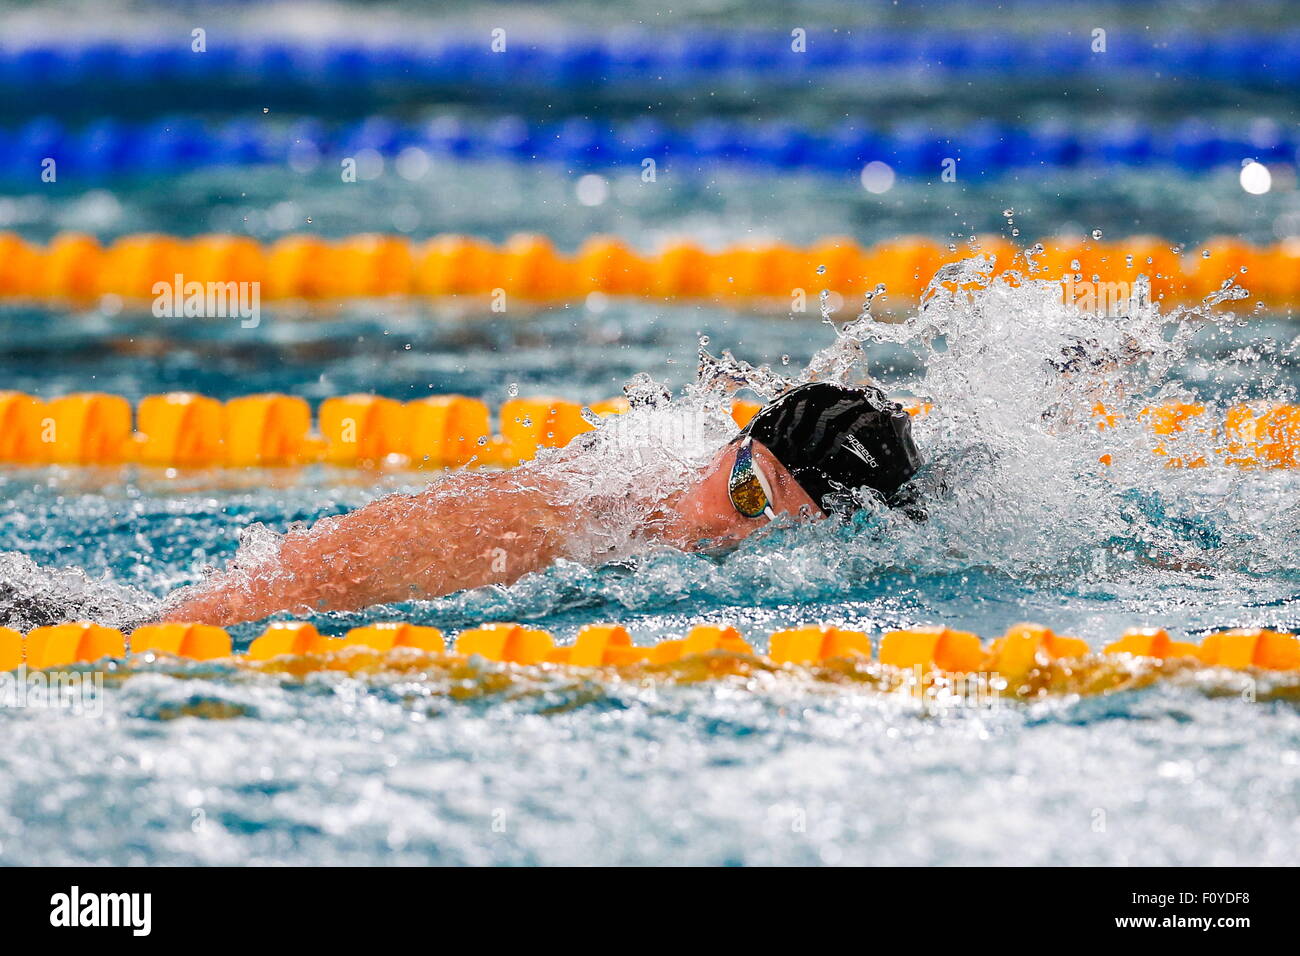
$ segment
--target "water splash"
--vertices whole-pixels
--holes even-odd
[[[96,580],[76,568],[42,568],[26,556],[12,552],[0,553],[0,625],[21,631],[83,618],[114,627],[129,627],[145,619],[157,604],[156,599],[141,591],[107,580]]]
[[[1126,298],[1105,310],[1085,312],[1063,300],[1061,283],[1031,277],[1036,268],[1031,250],[1025,273],[995,274],[993,258],[981,255],[943,266],[929,283],[917,308],[899,322],[879,322],[867,305],[857,319],[833,330],[833,341],[793,376],[701,348],[699,379],[673,407],[718,407],[744,388],[767,400],[789,387],[810,380],[883,381],[892,391],[925,399],[934,409],[914,424],[928,466],[917,480],[930,519],[919,523],[889,510],[869,506],[849,527],[809,528],[757,547],[770,558],[754,580],[750,548],[730,558],[739,593],[770,593],[773,582],[783,597],[798,599],[778,582],[839,579],[842,590],[883,569],[950,574],[977,569],[1039,582],[1107,581],[1149,569],[1195,574],[1298,567],[1287,538],[1297,527],[1297,515],[1282,490],[1292,484],[1289,475],[1265,475],[1222,465],[1218,430],[1189,428],[1177,436],[1154,436],[1149,408],[1158,403],[1197,400],[1180,376],[1195,334],[1211,325],[1227,331],[1240,320],[1216,308],[1249,294],[1231,281],[1193,307],[1162,310],[1145,275],[1137,275]],[[923,373],[893,382],[870,361],[884,343],[910,350]],[[1241,399],[1240,391],[1207,408],[1201,421],[1222,422],[1228,404]],[[1207,467],[1171,468],[1182,460],[1206,462]],[[1279,402],[1291,397],[1278,388],[1271,397]],[[781,561],[771,562],[771,547],[781,548]],[[1242,353],[1236,365],[1261,357]]]

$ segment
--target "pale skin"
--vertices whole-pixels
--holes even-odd
[[[312,528],[286,534],[277,552],[246,567],[232,568],[173,595],[164,606],[163,619],[225,626],[262,618],[279,611],[342,611],[407,600],[433,598],[469,588],[510,584],[526,574],[543,569],[563,555],[566,535],[581,519],[547,479],[517,470],[494,473],[462,472],[417,495],[389,495],[350,513],[320,520]],[[768,524],[768,517],[746,518],[734,508],[728,494],[728,481],[738,448],[730,443],[702,469],[697,480],[667,500],[661,510],[646,516],[645,531],[649,539],[682,550],[735,543]],[[767,483],[771,508],[778,515],[819,519],[824,514],[764,445],[753,442],[754,461]]]

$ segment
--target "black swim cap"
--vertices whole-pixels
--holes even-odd
[[[911,435],[911,416],[876,386],[850,387],[832,383],[816,382],[795,387],[760,410],[742,431],[765,445],[820,507],[826,496],[868,486],[893,505],[898,490],[918,469],[922,461]]]

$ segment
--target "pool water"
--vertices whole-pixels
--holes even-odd
[[[471,663],[351,674],[299,667],[260,670],[160,660],[113,665],[92,712],[0,706],[0,864],[1292,864],[1300,837],[1300,695],[1294,679],[1185,668],[1096,696],[1071,685],[1032,703],[924,701],[839,674],[743,667],[706,681],[690,666],[661,679]],[[934,297],[923,312],[884,293],[873,308],[896,322],[851,324],[859,302],[833,313],[840,332],[815,315],[609,298],[492,314],[480,303],[356,301],[317,308],[264,302],[261,324],[164,320],[112,299],[74,308],[0,303],[0,387],[48,397],[92,389],[129,397],[186,389],[222,399],[271,390],[319,400],[358,391],[406,400],[457,392],[497,405],[516,393],[598,402],[644,372],[676,396],[645,420],[697,413],[706,398],[691,389],[702,361],[763,389],[758,367],[796,381],[813,366],[847,378],[869,373],[898,395],[930,399],[935,410],[916,421],[927,521],[872,509],[851,523],[771,528],[723,557],[645,549],[602,567],[567,561],[512,584],[358,612],[304,615],[326,635],[383,618],[437,626],[448,635],[486,621],[520,621],[568,642],[589,622],[620,622],[644,645],[704,623],[734,624],[761,652],[772,630],[820,622],[870,632],[939,623],[993,637],[1027,619],[1102,646],[1131,626],[1161,626],[1184,640],[1240,625],[1300,631],[1300,472],[1222,466],[1214,437],[1191,429],[1156,455],[1142,408],[1165,401],[1205,401],[1210,422],[1240,400],[1297,401],[1295,317],[1264,312],[1252,295],[1183,313],[1136,301],[1127,315],[1084,322],[1042,287],[999,285],[970,264],[971,298]],[[648,186],[637,170],[606,170],[601,200],[588,206],[564,163],[456,162],[441,156],[410,180],[394,168],[345,186],[334,164],[201,169],[168,178],[130,169],[113,181],[0,184],[0,228],[37,243],[70,229],[108,241],[132,233],[344,236],[373,230],[410,236],[543,234],[568,253],[593,233],[612,233],[649,252],[675,236],[709,245],[850,235],[863,246],[914,232],[956,245],[993,233],[1027,246],[1054,235],[1154,235],[1190,247],[1219,234],[1264,244],[1300,235],[1294,163],[1277,165],[1268,194],[1246,195],[1232,167],[1191,178],[1164,168],[1022,169],[1003,178],[902,176],[885,194],[867,193],[857,176],[678,163]],[[132,468],[28,468],[0,466],[0,622],[25,627],[32,605],[126,625],[267,535],[439,479],[429,472],[306,468],[213,472]],[[404,123],[444,114],[628,120],[646,113],[680,128],[717,116],[818,127],[852,116],[950,131],[976,121],[1175,124],[1193,116],[1234,128],[1298,118],[1292,89],[1098,71],[1084,79],[979,77],[954,83],[929,72],[828,84],[720,83],[606,94],[518,90],[390,104]],[[801,5],[803,15],[831,26],[1090,32],[1101,14],[1117,29],[1289,28],[1284,4],[1011,4],[997,11],[945,3],[868,10],[829,1]],[[212,36],[424,36],[482,21],[478,4],[220,4],[202,12]],[[0,97],[0,123],[14,129],[48,109],[74,129],[101,116],[152,121],[181,107],[206,120],[295,123],[302,103],[170,100],[160,97]],[[502,4],[493,13],[536,31],[624,26],[645,16],[637,4],[601,2],[559,6]],[[785,4],[687,4],[655,28],[789,27]],[[137,1],[96,5],[99,33],[189,35],[191,12]],[[48,37],[85,17],[81,4],[47,0],[0,14],[7,39]],[[1052,366],[1079,343],[1092,356],[1135,348],[1140,360],[1102,374],[1061,374]],[[342,102],[322,122],[351,121],[385,104]],[[1100,431],[1090,409],[1100,399],[1121,418]],[[230,629],[243,651],[266,622]],[[1168,467],[1204,453],[1208,468]]]
[[[478,664],[461,673],[276,675],[160,663],[134,666],[108,680],[99,717],[29,709],[0,711],[10,745],[0,757],[0,858],[8,862],[871,863],[1285,863],[1295,838],[1300,721],[1293,698],[1208,672],[1100,697],[1059,694],[1039,703],[938,709],[864,685],[827,683],[808,675],[746,675],[698,684],[536,673],[502,681],[503,665]],[[868,367],[901,392],[931,396],[942,410],[917,423],[918,439],[951,485],[923,526],[878,514],[853,525],[782,528],[720,559],[658,551],[602,568],[567,562],[518,583],[357,613],[310,616],[323,633],[337,634],[376,617],[436,625],[449,634],[485,620],[517,620],[548,629],[563,643],[587,622],[623,621],[639,643],[679,635],[696,622],[732,623],[758,644],[778,628],[823,621],[876,633],[913,624],[946,623],[991,635],[1028,618],[1100,645],[1131,625],[1161,625],[1182,636],[1238,625],[1300,626],[1300,562],[1294,555],[1296,479],[1289,472],[1165,468],[1138,430],[1112,435],[1042,426],[1043,393],[1017,404],[1005,388],[1072,326],[1034,297],[987,289],[974,304],[942,304],[926,312],[938,344],[919,345],[920,325],[884,326],[865,342]],[[617,302],[599,316],[558,309],[502,327],[432,315],[353,314],[339,323],[275,317],[259,330],[160,327],[141,318],[61,315],[57,346],[34,332],[42,317],[17,311],[5,317],[6,341],[67,356],[59,373],[33,376],[15,344],[5,368],[18,386],[53,395],[80,382],[134,396],[185,385],[220,397],[271,388],[315,397],[368,387],[400,399],[453,389],[500,402],[509,388],[595,400],[646,369],[677,389],[694,379],[698,339],[794,376],[836,337],[816,321]],[[275,530],[353,508],[385,490],[418,488],[436,476],[311,468],[223,474],[121,469],[5,469],[0,548],[18,577],[17,554],[44,568],[84,568],[92,580],[42,579],[51,594],[84,602],[108,622],[231,559],[242,530],[260,522]],[[1242,341],[1289,340],[1285,324],[1212,322],[1185,334],[1150,316],[1112,324],[1169,343],[1139,374],[1132,403],[1173,392],[1225,405],[1239,398],[1290,395],[1290,363],[1241,349]],[[1093,466],[1104,441],[1124,451],[1106,477]],[[256,622],[231,629],[241,649],[261,630]]]

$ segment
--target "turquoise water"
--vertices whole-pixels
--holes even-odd
[[[674,686],[542,675],[492,691],[493,664],[477,674],[353,678],[317,673],[300,680],[195,667],[140,666],[106,686],[100,716],[0,709],[8,745],[0,756],[0,858],[7,862],[342,863],[1287,863],[1296,833],[1300,719],[1294,705],[1215,674],[1097,698],[1059,697],[1040,704],[926,711],[915,700],[795,677]],[[1158,624],[1191,636],[1219,626],[1258,624],[1300,629],[1300,569],[1293,555],[1295,479],[1287,473],[1169,470],[1140,458],[1132,487],[1090,500],[1097,488],[1067,484],[1038,495],[1018,471],[968,474],[988,501],[939,504],[925,530],[792,528],[720,560],[660,552],[604,569],[567,563],[512,585],[361,613],[312,616],[326,634],[386,616],[457,630],[491,618],[525,621],[567,640],[589,621],[624,621],[640,643],[677,635],[696,622],[734,623],[756,642],[783,626],[826,621],[875,633],[908,624],[950,622],[990,635],[1028,618],[1101,644],[1129,625]],[[421,316],[402,321],[360,316],[341,325],[274,319],[255,333],[202,327],[172,332],[146,320],[61,316],[57,339],[33,333],[38,316],[7,315],[7,373],[15,385],[54,395],[80,382],[134,396],[183,385],[221,396],[275,388],[316,398],[374,384],[398,399],[455,388],[499,403],[510,387],[596,399],[647,368],[678,388],[693,378],[697,330],[711,334],[710,346],[801,368],[830,334],[815,323],[619,303],[593,323],[563,310],[503,328]],[[140,469],[4,469],[0,552],[19,552],[44,567],[85,568],[96,582],[43,584],[54,595],[76,594],[107,619],[230,560],[242,529],[260,521],[275,529],[353,508],[386,489],[420,487],[427,476],[308,469],[217,475]],[[1277,359],[1241,360],[1239,342],[1287,334],[1287,325],[1200,331],[1173,371],[1212,401],[1284,391],[1290,373]],[[897,386],[945,388],[945,358],[974,341],[952,332],[952,349],[927,356],[904,344],[874,344],[869,353]],[[998,420],[974,391],[969,405],[989,417],[985,438],[995,448],[1019,422]],[[25,348],[62,356],[58,370],[25,356]],[[934,431],[929,448],[949,454],[949,439]],[[232,629],[243,648],[261,626]]]
[[[1003,209],[1012,208],[1018,236],[1037,239],[1102,230],[1107,238],[1152,233],[1189,246],[1213,235],[1238,235],[1252,242],[1271,243],[1300,231],[1300,191],[1281,187],[1258,197],[1242,192],[1235,169],[1186,180],[1167,170],[1032,171],[990,183],[960,180],[954,183],[902,178],[884,195],[867,194],[856,178],[805,174],[764,176],[725,166],[707,175],[662,176],[654,185],[640,182],[640,169],[605,171],[609,197],[597,206],[582,205],[575,194],[579,171],[491,162],[456,163],[438,160],[416,181],[404,181],[389,164],[378,179],[342,185],[335,169],[319,167],[302,173],[258,167],[234,171],[201,171],[176,178],[161,192],[146,180],[104,190],[101,185],[62,181],[36,193],[0,197],[0,226],[41,242],[60,230],[86,230],[109,240],[125,233],[156,231],[189,236],[209,232],[243,233],[267,242],[294,232],[334,237],[370,231],[403,233],[416,240],[444,232],[464,232],[499,242],[519,232],[544,233],[566,252],[594,233],[621,235],[636,247],[653,252],[668,238],[687,237],[710,246],[769,239],[804,245],[828,236],[851,235],[864,245],[917,233],[959,242],[974,232],[1012,236]]]
[[[1233,674],[1203,671],[1104,696],[951,708],[802,674],[740,676],[697,685],[537,673],[477,662],[460,672],[288,677],[199,665],[137,663],[111,671],[94,713],[0,706],[0,863],[1292,864],[1300,832],[1300,715],[1291,696]],[[1029,619],[1102,646],[1129,626],[1158,625],[1185,639],[1233,625],[1300,630],[1299,477],[1289,472],[1165,468],[1135,414],[1152,401],[1200,398],[1215,417],[1236,400],[1296,400],[1296,335],[1292,316],[1259,312],[1250,297],[1176,323],[1150,312],[1093,324],[1088,334],[1109,347],[1134,334],[1150,355],[1106,401],[1129,417],[1106,434],[1086,426],[1097,382],[1065,381],[1048,370],[1080,325],[1043,297],[989,289],[968,303],[940,303],[902,324],[855,331],[868,369],[895,392],[934,399],[936,412],[916,426],[927,460],[925,525],[874,513],[851,525],[776,529],[722,558],[649,551],[601,568],[566,562],[510,586],[311,620],[327,635],[376,619],[404,619],[454,632],[487,620],[520,620],[569,642],[584,623],[622,621],[640,644],[679,635],[695,623],[733,623],[761,649],[771,630],[823,622],[870,632],[940,622],[992,636]],[[1165,171],[1078,170],[981,183],[902,179],[886,195],[868,195],[854,179],[724,169],[642,185],[636,173],[611,173],[605,202],[582,206],[572,169],[438,161],[417,181],[392,174],[344,186],[329,169],[253,168],[89,184],[67,181],[0,195],[0,226],[35,242],[72,228],[109,240],[136,231],[251,235],[463,232],[499,241],[518,231],[543,232],[568,251],[594,232],[613,232],[648,250],[677,235],[715,246],[760,238],[802,243],[838,233],[869,243],[913,232],[956,243],[985,231],[1031,241],[1059,233],[1156,234],[1184,244],[1227,233],[1263,243],[1300,235],[1300,190],[1281,168],[1268,195],[1246,196],[1231,168],[1191,182]],[[265,309],[261,326],[163,321],[110,300],[77,310],[0,306],[0,385],[48,397],[91,389],[138,397],[180,388],[219,397],[281,390],[313,401],[358,390],[404,400],[455,391],[498,404],[515,392],[600,401],[645,372],[679,395],[696,379],[700,346],[795,378],[835,343],[835,332],[815,318],[613,299],[495,316],[480,308],[384,301]],[[126,621],[235,555],[241,540],[348,510],[390,490],[417,490],[437,475],[308,469],[217,473],[0,467],[0,585],[107,623]],[[656,106],[663,119],[685,124],[714,113],[819,124],[852,113],[960,126],[986,115],[1017,124],[1057,118],[1088,125],[1130,115],[1172,124],[1192,112],[1222,122],[1295,121],[1294,97],[1262,89],[1205,89],[1100,76],[1084,90],[1016,89],[995,78],[957,89],[917,76],[765,96],[761,89],[690,90]],[[1014,29],[1091,28],[1099,10],[1119,26],[1214,28],[1225,19],[1264,29],[1285,20],[1284,6],[1048,5],[1015,4],[997,16]],[[465,21],[466,4],[427,15],[406,5],[266,4],[204,10],[213,28],[310,33],[325,24],[356,32]],[[824,23],[981,27],[987,18],[948,2],[896,13],[825,1],[801,6]],[[749,18],[785,29],[783,5],[689,5],[669,27]],[[191,29],[188,11],[102,7],[108,31]],[[35,3],[1,15],[8,36],[45,35],[80,5]],[[544,103],[406,103],[403,119],[453,109],[549,113]],[[646,105],[573,96],[556,110],[636,116]],[[642,13],[602,2],[570,10],[573,21],[611,26]],[[550,5],[501,5],[502,15],[552,27],[565,23]],[[231,629],[240,650],[262,630],[258,621]],[[122,106],[133,117],[157,112],[144,100]],[[19,122],[38,107],[5,103]],[[277,104],[266,122],[297,119]]]
[[[800,686],[589,689],[560,682],[522,700],[450,705],[415,684],[368,686],[326,679],[288,688],[223,679],[136,676],[112,693],[102,720],[44,715],[6,717],[4,859],[11,863],[428,863],[1249,864],[1288,864],[1295,841],[1295,779],[1300,720],[1292,706],[1209,699],[1195,690],[1163,690],[928,720],[898,703],[848,692],[820,693]],[[195,701],[223,702],[244,715],[223,720],[159,717]]]

